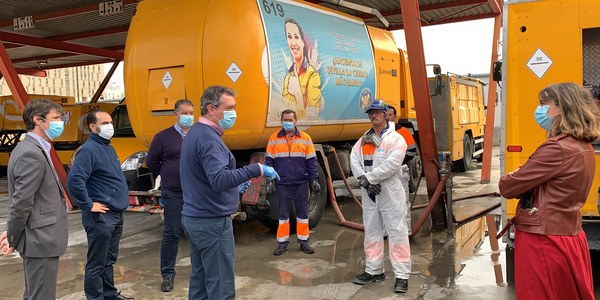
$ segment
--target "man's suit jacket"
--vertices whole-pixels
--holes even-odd
[[[15,248],[22,255],[26,257],[56,257],[64,254],[67,246],[68,228],[66,206],[59,185],[59,180],[52,166],[49,158],[42,147],[34,137],[27,135],[23,141],[19,142],[11,154],[8,165],[9,210],[7,222],[7,238],[10,246]]]

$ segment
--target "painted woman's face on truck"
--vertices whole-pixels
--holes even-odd
[[[294,61],[298,64],[302,63],[305,44],[302,36],[300,33],[299,27],[295,24],[291,23],[286,23],[285,28],[288,47],[291,53],[294,58]]]

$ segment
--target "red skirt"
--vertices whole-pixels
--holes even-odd
[[[594,292],[593,279],[590,256],[586,235],[583,231],[575,236],[562,236],[534,234],[516,230],[515,237],[515,284],[516,296],[518,300],[524,300],[533,299],[537,300],[550,299],[554,300],[573,299],[594,299]]]

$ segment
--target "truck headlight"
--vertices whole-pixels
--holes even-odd
[[[127,171],[134,170],[138,169],[143,166],[148,153],[145,151],[141,151],[133,154],[126,159],[121,165],[122,172],[123,171]]]

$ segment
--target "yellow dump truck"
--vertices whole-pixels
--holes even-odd
[[[128,114],[135,135],[145,146],[150,143],[155,134],[173,124],[173,105],[180,98],[192,99],[196,104],[196,115],[199,116],[199,100],[204,88],[213,85],[226,85],[238,91],[237,106],[238,117],[235,126],[225,132],[223,139],[238,160],[238,165],[263,161],[265,148],[270,135],[281,128],[280,112],[287,108],[297,110],[299,119],[298,127],[310,134],[316,144],[321,186],[326,187],[329,179],[335,180],[351,175],[349,153],[352,145],[371,125],[364,110],[370,98],[380,98],[397,108],[401,119],[414,119],[414,105],[406,52],[398,49],[391,32],[366,25],[361,19],[303,1],[190,0],[174,1],[146,0],[138,4],[129,29],[126,46],[124,71]],[[259,218],[265,225],[275,225],[277,218],[277,202],[273,196],[266,196],[258,180],[242,197],[242,209],[250,216]],[[324,188],[322,193],[310,197],[309,208],[310,227],[315,226],[322,215],[329,191]],[[333,153],[329,146],[335,147],[343,172],[338,172]],[[414,121],[407,124],[417,132],[418,126]],[[302,67],[301,74],[297,73],[294,64]],[[421,166],[414,178],[421,176]]]
[[[480,80],[450,73],[441,75],[441,79],[431,78],[429,81],[431,89],[435,93],[430,97],[436,135],[436,143],[438,151],[446,151],[452,153],[453,166],[455,170],[460,172],[467,171],[472,168],[472,162],[474,158],[482,159],[484,137],[485,119],[485,110],[483,90],[483,84]],[[437,92],[435,86],[441,81],[441,86]]]
[[[503,175],[516,169],[525,162],[538,146],[545,141],[545,132],[535,122],[533,115],[535,108],[539,105],[538,94],[541,89],[553,83],[566,82],[575,82],[589,87],[598,99],[600,82],[600,1],[574,0],[566,1],[554,0],[546,1],[505,1],[504,10],[504,38],[502,70],[502,85],[503,89],[502,116],[501,170]],[[596,171],[591,191],[582,210],[584,218],[584,229],[587,234],[590,249],[600,250],[600,230],[590,222],[599,221],[598,204],[600,181],[600,146],[596,142]],[[514,217],[518,199],[505,199],[502,204],[503,213],[505,220]],[[508,279],[511,280],[514,245],[511,233],[507,250]]]
[[[52,142],[61,161],[64,165],[68,164],[74,150],[78,148],[87,138],[89,132],[84,126],[86,114],[92,110],[100,109],[112,112],[118,103],[76,103],[74,97],[47,95],[33,95],[28,95],[29,101],[34,101],[42,98],[51,100],[61,104],[65,112],[62,119],[65,123],[65,128],[63,134]],[[21,111],[12,96],[0,96],[0,123],[2,127],[0,134],[0,167],[5,168],[8,164],[8,160],[10,153],[26,132]]]

